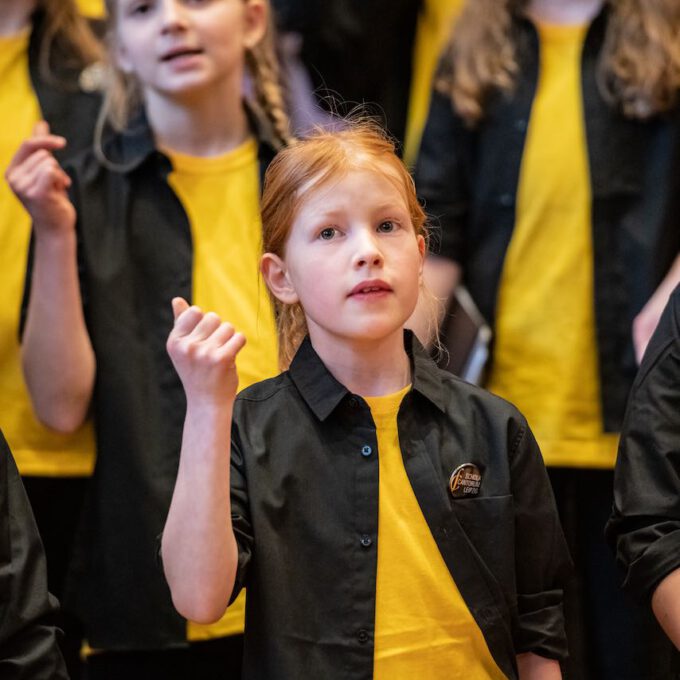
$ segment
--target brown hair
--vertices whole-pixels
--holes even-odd
[[[38,7],[44,15],[42,33],[39,50],[38,61],[40,74],[46,81],[62,84],[55,74],[55,64],[75,70],[84,68],[103,59],[103,49],[87,21],[80,13],[74,0],[39,0]]]
[[[274,29],[269,0],[265,0],[268,12],[266,32],[262,40],[252,49],[246,51],[246,67],[249,75],[252,79],[256,100],[266,117],[276,140],[282,146],[288,144],[292,139],[277,59],[274,46]],[[109,122],[115,130],[121,131],[126,127],[130,117],[142,102],[142,94],[138,81],[133,75],[127,74],[117,68],[111,56],[115,49],[115,31],[117,12],[117,0],[105,0],[108,17],[106,39],[110,54],[108,61],[109,81],[100,115],[97,136],[99,146],[104,123]]]
[[[676,103],[680,80],[680,3],[676,0],[608,0],[610,7],[604,44],[598,65],[598,81],[603,97],[612,104],[620,107],[624,114],[631,118],[643,119],[668,110]],[[474,125],[482,119],[489,95],[494,91],[512,92],[518,72],[516,49],[512,32],[513,17],[523,14],[529,0],[468,0],[459,19],[440,63],[436,84],[437,90],[450,95],[453,107],[468,124]]]
[[[350,121],[347,126],[333,131],[317,128],[306,138],[279,152],[270,165],[265,175],[262,203],[263,251],[284,258],[286,244],[295,218],[310,188],[315,190],[331,181],[341,178],[353,169],[370,169],[387,176],[403,192],[415,233],[427,237],[426,216],[417,198],[414,183],[406,167],[396,154],[394,143],[380,127],[369,119]],[[299,304],[284,304],[271,294],[277,318],[280,363],[282,370],[287,368],[307,332],[304,312]],[[391,172],[385,174],[386,165]]]

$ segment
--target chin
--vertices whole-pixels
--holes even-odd
[[[372,324],[360,329],[357,329],[356,333],[352,334],[352,339],[358,341],[371,341],[376,342],[387,339],[398,333],[402,333],[404,321],[396,325],[380,323]]]

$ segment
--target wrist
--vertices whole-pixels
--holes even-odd
[[[187,417],[198,418],[204,421],[212,421],[216,423],[226,420],[231,421],[233,410],[234,399],[222,396],[218,398],[212,396],[191,394],[187,392]]]
[[[57,255],[60,253],[66,253],[70,254],[76,250],[77,244],[77,239],[75,229],[38,229],[34,228],[33,235],[37,249],[45,250],[49,251],[51,255]]]

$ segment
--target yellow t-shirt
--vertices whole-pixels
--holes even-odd
[[[484,638],[455,584],[427,524],[407,476],[398,439],[397,416],[401,402],[410,386],[394,394],[378,397],[365,397],[376,425],[379,456],[379,510],[377,568],[374,671],[375,680],[412,680],[417,677],[432,680],[500,680],[506,677],[495,664]]]
[[[438,59],[449,37],[456,19],[463,5],[463,0],[425,0],[419,16],[414,44],[411,82],[403,158],[407,165],[413,165],[416,159],[429,108],[433,79]]]
[[[521,168],[517,205],[516,225],[506,257],[498,299],[494,363],[487,388],[517,405],[527,418],[538,441],[547,465],[560,466],[612,468],[615,460],[618,436],[603,433],[594,310],[591,193],[581,89],[581,54],[587,26],[539,25],[540,47],[540,73]]]
[[[35,418],[28,393],[23,380],[20,360],[19,319],[25,281],[26,265],[31,229],[30,217],[13,194],[5,181],[0,181],[0,281],[3,303],[0,307],[0,425],[11,447],[19,469],[23,475],[44,476],[86,476],[91,474],[94,464],[94,440],[91,423],[87,423],[73,435],[60,435],[42,426]],[[43,117],[29,77],[28,51],[29,29],[15,36],[0,38],[0,83],[2,104],[0,108],[0,170],[2,174],[22,141],[31,136],[34,124]]]
[[[214,311],[246,336],[247,342],[237,359],[240,389],[278,374],[277,336],[273,312],[265,285],[259,273],[259,262],[261,250],[261,224],[259,206],[259,178],[256,140],[250,139],[235,150],[217,157],[193,157],[166,150],[174,166],[168,181],[183,204],[190,221],[193,243],[193,302],[206,311]],[[241,595],[233,604],[220,622],[207,626],[188,623],[188,639],[197,640],[243,632],[245,596]]]

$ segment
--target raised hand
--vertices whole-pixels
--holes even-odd
[[[31,216],[37,235],[67,233],[74,229],[76,218],[75,210],[67,195],[67,190],[71,183],[69,176],[64,172],[52,153],[66,145],[65,138],[50,133],[48,124],[42,120],[34,127],[33,136],[23,142],[7,167],[5,177],[9,185]]]
[[[190,306],[183,298],[174,298],[172,302],[175,324],[168,338],[166,347],[184,387],[188,401],[205,399],[214,402],[230,402],[234,400],[238,385],[238,377],[235,362],[237,355],[247,341],[241,333],[236,333],[232,325],[221,321],[218,315],[212,312],[204,313],[198,306]]]

